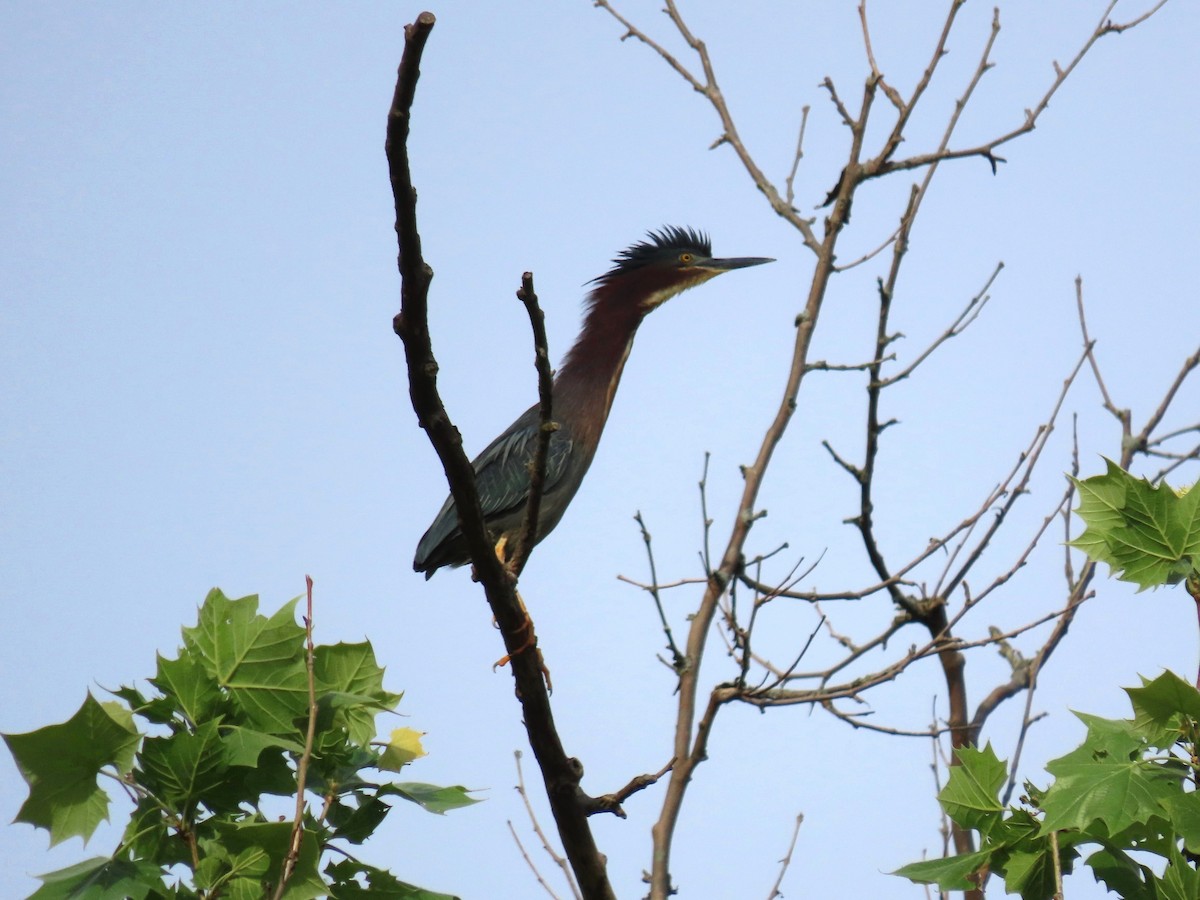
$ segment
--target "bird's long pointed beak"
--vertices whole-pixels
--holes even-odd
[[[700,265],[704,268],[725,271],[759,265],[775,261],[775,258],[749,257],[741,257],[737,258],[712,258],[703,261]]]

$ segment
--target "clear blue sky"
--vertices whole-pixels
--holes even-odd
[[[319,640],[372,640],[411,726],[429,734],[411,778],[485,789],[487,803],[440,818],[400,809],[363,855],[416,883],[473,898],[539,896],[504,824],[510,818],[533,845],[513,784],[512,750],[526,746],[509,674],[490,670],[502,644],[466,571],[442,572],[428,584],[410,571],[412,549],[446,493],[440,469],[408,405],[401,346],[389,327],[399,299],[383,131],[405,24],[421,10],[400,4],[7,4],[0,7],[0,390],[1,731],[22,732],[69,717],[85,695],[153,673],[156,650],[171,655],[209,587],[260,595],[272,610],[315,580]],[[718,255],[773,255],[775,265],[728,275],[657,310],[640,332],[598,459],[564,523],[538,550],[522,584],[554,675],[556,708],[566,747],[587,765],[585,788],[599,795],[667,762],[674,701],[652,606],[615,575],[646,576],[644,550],[631,517],[640,508],[654,533],[661,578],[696,576],[700,529],[696,484],[708,450],[714,541],[724,541],[747,463],[778,400],[812,258],[756,193],[727,147],[708,151],[719,125],[703,100],[590,2],[457,3],[439,7],[414,110],[412,153],[425,253],[436,271],[430,311],[444,398],[470,449],[477,450],[536,397],[528,325],[514,294],[522,271],[534,270],[556,360],[574,337],[583,284],[647,229],[669,223],[708,229]],[[979,160],[946,165],[934,185],[900,283],[895,323],[908,359],[941,331],[1001,259],[1007,265],[980,320],[891,398],[878,518],[894,559],[963,518],[1005,471],[1048,410],[1079,349],[1072,279],[1080,273],[1110,391],[1141,420],[1200,337],[1195,60],[1200,7],[1176,0],[1145,26],[1100,43],[994,178]],[[807,817],[784,890],[788,896],[922,897],[920,889],[880,873],[940,849],[928,742],[857,734],[818,711],[725,711],[679,827],[674,874],[686,897],[766,896],[798,811]],[[683,3],[684,14],[709,46],[746,142],[778,183],[790,164],[801,106],[812,105],[796,204],[813,214],[839,169],[847,136],[817,84],[827,74],[853,99],[866,74],[853,3]],[[1105,579],[1042,680],[1025,771],[1072,748],[1083,732],[1067,708],[1122,714],[1122,686],[1167,667],[1189,674],[1198,661],[1193,609],[1182,591],[1140,595]],[[826,556],[805,585],[831,591],[872,581],[845,517],[855,513],[851,486],[819,447],[826,437],[853,459],[861,454],[861,380],[841,375],[811,378],[765,488],[753,551],[789,541],[791,558]],[[1101,3],[1005,3],[994,62],[960,128],[963,143],[1015,126],[1088,34]],[[814,353],[835,363],[869,359],[876,261],[834,282]],[[47,851],[45,835],[19,824],[0,828],[0,896],[31,893],[32,876],[113,848],[113,830]],[[892,82],[907,89],[936,36],[930,3],[902,2],[873,9],[876,57]],[[628,802],[629,820],[595,821],[620,897],[638,897],[661,793],[652,789]],[[1062,602],[1058,535],[966,630],[1017,624]],[[914,123],[907,150],[929,146],[976,61],[992,6],[969,4],[929,107]],[[1070,419],[1064,417],[1028,504],[979,580],[1004,570],[1058,493],[1070,456]],[[869,697],[880,723],[921,729],[945,693],[932,662]],[[890,233],[909,179],[864,188],[840,252],[850,260]],[[1118,451],[1115,426],[1086,382],[1071,395],[1085,468]],[[837,628],[865,636],[892,611],[883,600],[829,611]],[[808,610],[780,610],[769,632],[781,657],[812,629]],[[654,0],[626,0],[618,8],[683,52]],[[970,662],[974,703],[1005,673],[988,649]],[[0,760],[0,815],[14,816],[25,790],[13,765]],[[1019,702],[996,717],[987,735],[1009,757]],[[1195,422],[1200,394],[1193,383],[1171,421]],[[696,595],[668,595],[677,628]],[[1072,883],[1072,898],[1102,896],[1086,874]],[[718,651],[705,672],[713,683],[730,675]]]

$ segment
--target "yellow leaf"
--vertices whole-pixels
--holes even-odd
[[[421,738],[424,733],[406,727],[393,730],[386,748],[379,763],[379,768],[385,770],[399,772],[403,766],[427,754],[421,744]]]

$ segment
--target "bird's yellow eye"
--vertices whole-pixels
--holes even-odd
[[[694,255],[689,252],[684,252],[680,254],[679,259],[680,262],[685,264],[690,263],[694,260]]]

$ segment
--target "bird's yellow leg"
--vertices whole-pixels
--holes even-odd
[[[519,630],[525,634],[521,645],[495,662],[492,666],[494,670],[507,665],[513,657],[532,648],[536,649],[536,636],[531,618],[521,596],[519,591],[514,590],[514,594],[524,618]],[[503,564],[507,564],[506,554],[507,544],[507,536],[502,536],[497,542],[495,549],[498,560]],[[552,691],[552,684],[549,670],[545,665],[540,650],[537,650],[538,656],[538,662],[546,682],[548,690]],[[493,616],[493,623],[498,626]]]

